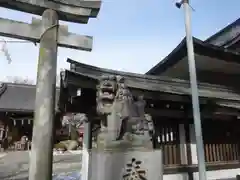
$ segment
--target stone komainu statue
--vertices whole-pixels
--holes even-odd
[[[106,134],[106,138],[107,137],[114,141],[122,140],[126,134],[131,134],[137,136],[143,136],[151,138],[154,133],[154,128],[152,119],[150,115],[145,113],[144,108],[145,110],[145,101],[143,100],[143,96],[139,96],[135,101],[130,91],[128,87],[127,87],[123,78],[119,76],[102,76],[99,82],[97,89],[97,111],[100,116],[102,116],[101,123],[101,132]]]
[[[79,130],[83,124],[83,123],[88,122],[88,118],[87,118],[86,114],[82,113],[70,113],[68,114],[63,116],[62,119],[62,127],[69,126],[71,126],[71,138],[68,140],[61,141],[61,142],[55,145],[54,144],[55,148],[56,149],[62,148],[68,150],[73,150],[77,149],[80,144],[79,138],[80,140]]]
[[[84,122],[88,122],[88,118],[87,118],[86,114],[82,113],[75,113],[77,114],[72,113],[67,116],[63,116],[62,121],[62,125],[63,127],[67,125],[71,125],[76,128],[80,128],[81,126]]]

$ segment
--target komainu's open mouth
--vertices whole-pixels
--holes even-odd
[[[100,86],[99,97],[102,101],[112,102],[114,100],[115,96],[115,84],[113,82],[109,81],[105,81],[103,82],[102,82]]]
[[[109,113],[111,112],[111,108],[115,99],[117,87],[116,77],[114,76],[102,76],[100,79],[99,84],[97,88],[98,89],[97,93],[97,97],[98,111],[100,113]]]

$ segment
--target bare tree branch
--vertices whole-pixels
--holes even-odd
[[[27,78],[16,76],[9,76],[5,79],[7,79],[7,82],[19,84],[24,84],[35,85],[35,84],[34,80],[30,79],[26,77]]]

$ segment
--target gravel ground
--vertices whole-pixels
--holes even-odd
[[[28,166],[29,157],[29,153],[27,152],[9,152],[4,156],[0,157],[0,179],[3,180],[27,180],[28,174],[29,164]],[[79,154],[63,154],[61,155],[55,155],[54,158],[53,170],[53,174],[60,174],[74,172],[80,172],[81,166],[81,155]]]

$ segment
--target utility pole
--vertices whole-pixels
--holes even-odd
[[[96,18],[100,10],[101,0],[82,1],[58,0],[11,0],[11,1],[0,3],[0,7],[6,8],[38,15],[42,15],[42,20],[37,19],[33,19],[31,23],[20,22],[2,18],[0,18],[0,36],[4,36],[12,38],[16,38],[29,41],[36,43],[40,42],[36,91],[36,95],[33,134],[32,148],[31,150],[29,174],[29,180],[52,180],[52,156],[53,136],[55,109],[56,74],[57,62],[57,46],[87,51],[92,51],[93,38],[89,36],[83,36],[68,32],[68,26],[59,25],[59,20],[84,24],[87,24],[90,18]]]
[[[206,176],[205,157],[203,143],[202,130],[201,123],[201,119],[199,101],[199,96],[198,89],[196,72],[195,61],[194,50],[192,34],[191,25],[191,11],[189,3],[189,0],[183,0],[180,2],[176,3],[176,5],[179,9],[183,4],[185,20],[186,40],[188,56],[189,72],[191,89],[192,99],[192,103],[194,122],[195,132],[197,148],[198,165],[199,173],[199,180],[207,180]]]

